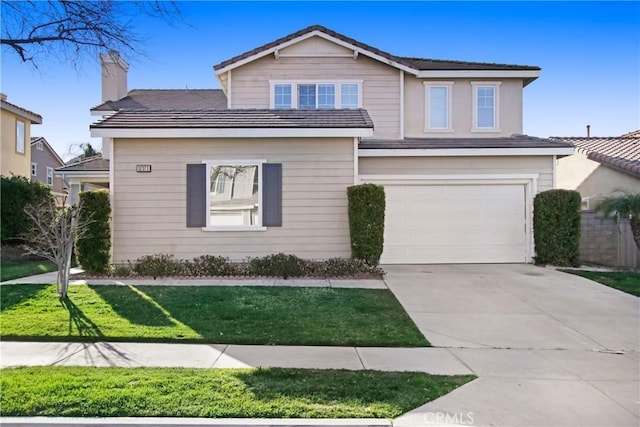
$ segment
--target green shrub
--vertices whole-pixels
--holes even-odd
[[[579,243],[581,228],[581,197],[577,191],[567,190],[550,190],[539,194],[534,198],[534,215],[533,219],[536,257],[535,258],[537,264],[550,264],[560,266],[576,266],[580,265],[579,256]]]
[[[378,267],[370,265],[363,260],[358,259],[332,258],[318,263],[318,271],[322,277],[330,278],[333,277],[351,277],[364,274],[367,275],[373,275],[382,277],[384,275],[384,271]]]
[[[306,262],[294,255],[288,255],[283,253],[279,253],[259,258],[253,258],[249,260],[247,273],[251,275],[262,276],[274,276],[286,279],[290,277],[298,277],[306,275],[305,268]]]
[[[49,187],[39,182],[30,182],[27,178],[20,176],[1,176],[0,195],[1,193],[0,210],[1,219],[0,222],[0,238],[3,243],[20,241],[20,237],[29,231],[33,225],[31,221],[24,211],[26,206],[32,204],[37,205],[53,197]]]
[[[220,256],[203,255],[195,258],[191,261],[185,261],[185,273],[191,276],[223,276],[236,275],[240,273],[240,270],[237,264],[230,263],[228,258]]]
[[[133,264],[132,270],[137,274],[141,276],[152,276],[154,279],[158,277],[176,276],[185,275],[185,263],[181,260],[175,260],[173,255],[165,254],[155,254],[153,255],[148,255],[138,258]]]
[[[377,265],[383,250],[384,238],[385,196],[384,187],[374,184],[364,184],[348,187],[349,218],[352,258],[361,259],[373,266]]]
[[[111,244],[110,240],[111,236],[109,223],[111,212],[109,193],[104,190],[98,190],[94,191],[82,192],[79,195],[79,203],[80,209],[78,219],[79,223],[86,222],[86,232],[76,242],[76,254],[77,260],[81,267],[90,273],[98,273],[102,274],[108,272],[109,268],[110,250]]]

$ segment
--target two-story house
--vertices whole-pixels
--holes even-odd
[[[54,173],[56,169],[64,166],[64,162],[53,148],[44,137],[32,137],[30,145],[31,147],[31,180],[40,182],[50,187],[53,194],[61,200],[66,196],[66,187],[62,178]]]
[[[0,109],[1,113],[0,122],[1,126],[0,141],[1,158],[0,163],[0,175],[7,176],[13,175],[22,176],[28,179],[31,177],[31,144],[30,146],[31,124],[42,124],[42,117],[38,114],[23,108],[7,101],[7,96],[4,94],[0,94]]]
[[[103,90],[114,94],[91,111],[106,117],[91,126],[92,137],[103,137],[103,150],[110,160],[109,175],[113,213],[113,258],[115,263],[162,251],[183,259],[204,254],[219,254],[235,259],[284,252],[312,259],[350,256],[346,188],[366,181],[383,185],[386,193],[385,244],[381,263],[464,263],[531,262],[533,255],[532,205],[535,194],[555,187],[556,158],[574,153],[570,144],[522,135],[522,89],[539,77],[539,67],[398,57],[320,26],[312,26],[217,64],[213,70],[223,90],[126,90],[127,65],[115,54],[103,55]]]

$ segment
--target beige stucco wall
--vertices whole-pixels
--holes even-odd
[[[292,253],[305,258],[320,259],[339,256],[350,257],[346,188],[354,183],[354,138],[283,138],[278,139],[116,139],[114,143],[113,232],[113,258],[116,263],[133,260],[145,254],[172,253],[178,258],[190,258],[205,254],[224,254],[235,260],[281,252]],[[271,227],[264,231],[203,231],[199,228],[186,228],[186,164],[219,159],[264,159],[270,163],[283,163],[283,227]],[[136,164],[152,164],[152,173],[135,173]]]
[[[231,71],[231,86],[227,93],[230,98],[231,108],[270,108],[270,80],[362,80],[362,105],[369,113],[375,124],[374,138],[400,138],[400,75],[399,70],[362,55],[353,60],[353,52],[326,41],[314,37],[282,50],[278,60],[271,54]],[[289,57],[285,55],[319,55],[312,57]],[[350,57],[322,56],[322,55],[350,55]]]
[[[573,156],[565,157],[558,160],[557,169],[557,186],[564,189],[577,190],[583,198],[589,198],[588,204],[583,204],[584,209],[596,209],[599,200],[617,190],[623,190],[633,192],[640,192],[640,179],[636,178],[603,165],[597,162],[588,159],[584,153],[580,152],[576,152]]]
[[[31,153],[30,140],[31,136],[30,125],[30,121],[19,117],[9,111],[1,110],[1,144],[0,142],[1,149],[0,174],[7,176],[11,174],[23,176],[30,178],[31,174]],[[16,152],[16,121],[21,119],[25,124],[25,150],[24,154]]]
[[[471,157],[462,156],[460,157],[405,157],[383,158],[367,157],[359,159],[359,174],[364,175],[474,175],[482,174],[487,175],[512,174],[539,174],[537,185],[538,192],[545,191],[553,188],[553,156],[513,156]]]
[[[419,79],[409,74],[405,74],[405,136],[417,138],[432,137],[469,137],[467,138],[506,136],[522,133],[523,125],[522,100],[523,80],[502,80],[499,86],[499,132],[472,132],[473,122],[473,91],[471,82],[484,81],[480,79]],[[425,131],[426,119],[426,95],[424,83],[432,82],[453,82],[451,98],[451,117],[452,131]]]

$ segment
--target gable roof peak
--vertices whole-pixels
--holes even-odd
[[[405,57],[395,55],[358,41],[321,25],[314,24],[256,48],[214,65],[215,73],[219,74],[265,56],[291,44],[296,44],[296,40],[305,37],[314,32],[319,32],[341,44],[346,45],[363,54],[403,70],[417,75],[422,71],[441,71],[445,70],[462,71],[477,71],[484,70],[507,71],[523,71],[530,74],[525,75],[527,84],[536,79],[541,67],[534,66],[461,61],[439,60],[427,58]]]

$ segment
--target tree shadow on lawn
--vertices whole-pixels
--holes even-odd
[[[101,297],[118,315],[134,324],[159,327],[166,326],[173,326],[176,324],[151,297],[136,288],[132,286],[114,286],[94,285],[96,286],[88,286]]]
[[[79,335],[83,337],[103,337],[104,335],[97,325],[88,317],[84,313],[84,312],[67,297],[60,299],[60,302],[63,307],[69,311],[69,321],[68,334],[73,336],[73,328],[75,327]]]
[[[445,376],[435,376],[417,372],[388,372],[300,369],[260,368],[247,372],[239,372],[234,375],[240,379],[257,399],[269,402],[285,397],[310,402],[314,405],[333,405],[337,403],[358,402],[362,406],[396,412],[396,416],[413,409],[450,392],[475,378],[471,375]]]
[[[0,312],[3,312],[28,300],[34,297],[39,293],[45,290],[50,285],[42,284],[44,285],[26,284],[17,284],[15,285],[4,285],[0,287]]]

